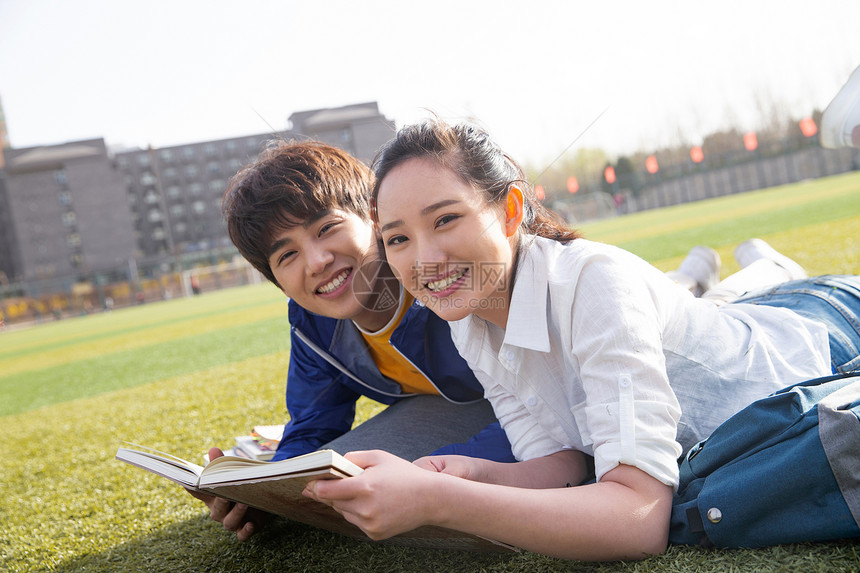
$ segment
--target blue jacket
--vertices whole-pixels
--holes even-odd
[[[289,304],[289,319],[291,326],[291,350],[286,392],[286,403],[290,417],[274,460],[284,459],[312,451],[350,430],[354,420],[356,400],[362,395],[385,404],[391,404],[400,399],[416,395],[403,392],[400,385],[382,375],[373,360],[360,333],[351,321],[329,318],[309,312],[291,300]],[[444,398],[456,403],[470,403],[483,399],[483,389],[453,344],[447,323],[420,304],[413,304],[391,336],[391,344],[430,380]],[[512,461],[509,442],[497,422],[491,425],[467,444],[454,445],[436,453],[457,453],[500,460]]]

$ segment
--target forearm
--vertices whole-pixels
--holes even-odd
[[[486,467],[481,479],[475,480],[494,484],[514,487],[535,489],[569,487],[581,483],[587,476],[587,468],[584,454],[574,450],[563,450],[550,455],[521,462],[511,463],[486,462]]]
[[[586,560],[640,559],[650,554],[660,553],[666,549],[672,489],[643,474],[647,479],[636,476],[637,489],[612,480],[580,487],[547,489],[522,489],[464,480],[452,476],[438,475],[426,515],[429,523],[472,533],[514,545],[532,551],[560,557]],[[625,468],[622,472],[640,472],[634,468]]]

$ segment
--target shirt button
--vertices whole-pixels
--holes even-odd
[[[515,357],[515,355],[514,351],[510,350],[507,350],[505,354],[506,359],[509,361],[513,361]]]
[[[619,379],[619,387],[622,388],[626,388],[630,387],[631,383],[630,377],[625,375],[626,376],[621,376]]]
[[[530,407],[534,407],[537,403],[537,399],[534,395],[530,396],[526,399],[526,405]]]

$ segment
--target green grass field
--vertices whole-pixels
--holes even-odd
[[[281,520],[244,545],[209,519],[205,508],[172,483],[112,459],[123,439],[145,444],[196,461],[212,445],[226,446],[256,423],[282,423],[285,415],[283,396],[289,347],[285,297],[271,285],[259,285],[40,325],[33,328],[0,332],[0,525],[0,570],[7,571],[437,571],[492,572],[587,571],[813,571],[830,572],[860,570],[857,542],[790,545],[756,550],[710,550],[673,546],[666,554],[640,562],[595,564],[562,561],[528,553],[503,556],[402,549],[350,540]],[[625,247],[666,270],[676,267],[691,246],[704,243],[716,248],[724,260],[724,276],[737,269],[730,252],[740,241],[759,236],[804,265],[811,274],[860,272],[860,175],[856,173],[622,217],[584,226],[585,236]],[[364,400],[359,405],[359,419],[366,419],[381,407]]]

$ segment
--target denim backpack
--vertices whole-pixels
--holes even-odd
[[[786,388],[753,403],[734,415],[688,452],[680,465],[680,485],[673,502],[670,535],[671,543],[723,547],[755,547],[805,541],[821,541],[860,536],[860,372],[811,380]]]

